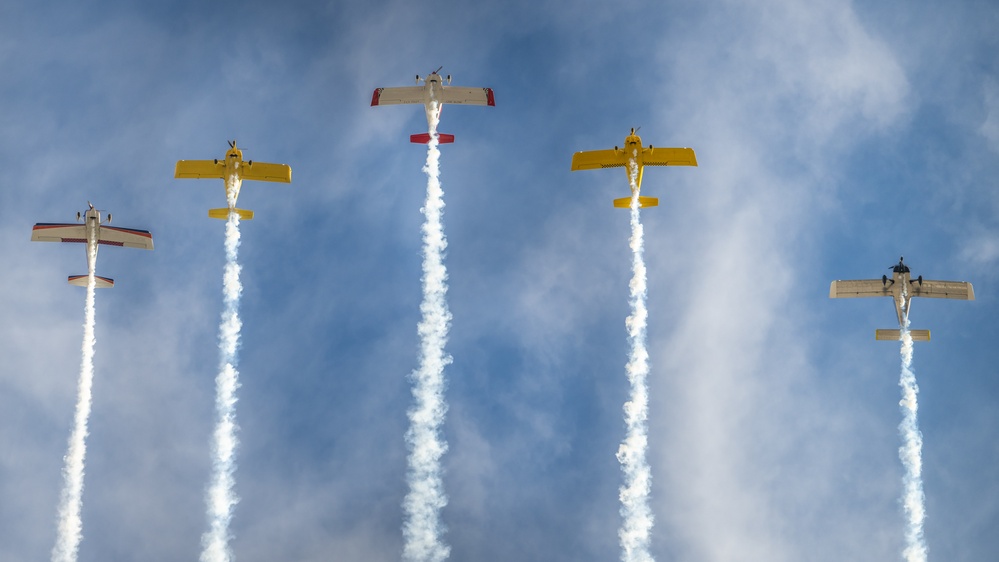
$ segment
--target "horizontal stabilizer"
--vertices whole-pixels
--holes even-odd
[[[639,198],[639,207],[642,208],[658,206],[658,198],[641,196]],[[615,199],[613,203],[614,207],[621,208],[631,208],[632,197],[627,197],[625,198]]]
[[[211,209],[207,212],[209,217],[228,221],[230,208],[218,208],[216,209]],[[239,209],[233,209],[239,216],[241,220],[251,220],[254,216],[254,212],[249,210]]]
[[[876,332],[876,340],[881,341],[901,341],[901,331],[898,329],[878,329]],[[930,341],[930,330],[909,330],[913,341]]]
[[[429,144],[430,140],[430,133],[422,133],[411,135],[410,139],[412,143]],[[439,133],[438,136],[438,142],[442,144],[445,143],[454,143],[454,135]]]
[[[88,275],[77,275],[73,276],[69,276],[68,279],[69,284],[83,287],[87,287],[88,283]],[[95,276],[95,288],[111,288],[115,285],[113,279],[99,276]]]

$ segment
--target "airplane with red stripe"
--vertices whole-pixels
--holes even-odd
[[[62,223],[38,223],[33,226],[31,241],[95,244],[93,255],[87,251],[89,269],[91,259],[96,259],[97,247],[103,245],[153,250],[153,243],[151,232],[144,230],[106,226],[102,221],[101,212],[88,202],[89,209],[84,213],[77,212],[77,220],[84,224]],[[68,277],[68,282],[73,285],[86,287],[89,275],[74,275]],[[96,288],[109,288],[114,286],[113,279],[95,276]],[[108,212],[106,222],[111,223],[111,214]]]
[[[384,88],[375,88],[370,106],[406,104],[424,104],[429,128],[435,115],[438,121],[444,104],[495,106],[494,94],[492,88],[450,87],[451,75],[442,78],[439,74],[441,67],[423,79],[424,84],[420,86]],[[430,143],[430,132],[410,135],[411,143]],[[438,133],[438,143],[453,143],[455,135]],[[420,83],[421,77],[416,74],[416,84]]]

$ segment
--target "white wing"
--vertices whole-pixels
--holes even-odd
[[[917,281],[910,283],[913,296],[962,300],[974,300],[974,291],[971,283],[967,282],[943,281],[939,281],[923,280],[921,284]]]
[[[150,231],[106,226],[101,226],[99,230],[99,244],[153,250],[153,241]]]
[[[829,298],[877,297],[888,297],[893,296],[890,283],[886,285],[880,278],[873,280],[840,280],[831,282]]]
[[[412,87],[405,87],[379,88],[374,90],[371,106],[384,105],[407,104],[425,104],[425,87],[410,86]]]
[[[33,226],[31,241],[37,241],[83,243],[87,243],[86,229],[84,225],[76,224],[48,223],[38,223]]]
[[[443,86],[443,98],[442,103],[447,104],[460,104],[490,106],[495,106],[494,94],[491,88],[479,88],[457,87]]]

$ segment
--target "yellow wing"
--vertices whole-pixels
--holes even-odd
[[[225,175],[225,162],[214,160],[181,160],[177,162],[175,169],[175,178],[186,178],[193,179],[216,178],[223,179]]]
[[[249,161],[244,163],[241,169],[242,180],[252,180],[276,182],[290,183],[292,174],[290,166],[283,164],[277,164]]]
[[[692,148],[651,148],[643,152],[642,159],[643,165],[654,166],[697,166],[696,157]]]
[[[571,171],[618,167],[624,167],[626,163],[624,151],[612,150],[604,150],[577,152],[573,154],[571,167]]]

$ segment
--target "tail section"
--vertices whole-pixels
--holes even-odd
[[[218,208],[216,209],[211,209],[207,212],[209,217],[224,220],[228,220],[230,208]],[[249,210],[239,209],[233,209],[239,216],[241,220],[251,220],[254,216],[254,212]]]
[[[430,142],[430,133],[422,133],[411,135],[410,139],[412,143],[427,144]],[[454,135],[439,133],[438,136],[438,140],[441,144],[454,142]]]
[[[68,277],[68,283],[76,286],[87,287],[88,281],[88,275],[77,275]],[[95,276],[95,288],[111,288],[115,285],[113,279],[99,276]]]
[[[901,330],[897,329],[877,329],[875,335],[877,341],[901,341]],[[930,330],[910,330],[910,334],[913,341],[930,341]]]
[[[639,198],[639,207],[642,208],[658,206],[658,198],[641,196]],[[625,198],[615,199],[613,203],[614,207],[619,208],[630,208],[632,199],[630,196]]]

